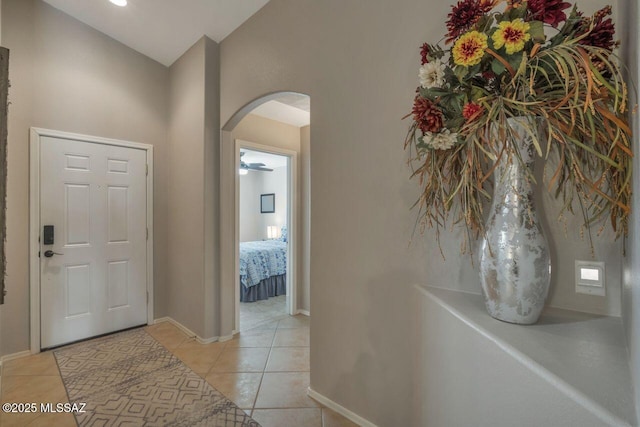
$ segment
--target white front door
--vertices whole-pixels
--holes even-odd
[[[40,140],[40,274],[41,348],[46,348],[147,323],[147,291],[146,152],[139,149],[44,136]],[[45,226],[53,226],[53,244],[50,239],[51,228],[45,230]]]

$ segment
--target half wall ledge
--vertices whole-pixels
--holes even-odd
[[[513,325],[493,319],[486,313],[481,295],[433,287],[416,285],[416,349],[414,361],[415,376],[414,415],[421,425],[437,426],[456,425],[497,426],[637,426],[627,349],[621,319],[552,308],[546,309],[538,323],[530,326]]]

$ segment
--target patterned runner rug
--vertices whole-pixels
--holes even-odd
[[[54,351],[55,356],[71,403],[86,403],[85,412],[75,414],[79,426],[244,426],[259,427],[259,424],[190,369],[141,328],[77,344]]]

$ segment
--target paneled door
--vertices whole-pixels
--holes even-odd
[[[146,152],[140,149],[45,136],[42,136],[40,150],[40,268],[41,348],[47,348],[147,323],[147,275]]]

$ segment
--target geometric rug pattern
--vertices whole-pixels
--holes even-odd
[[[53,352],[55,356],[70,403],[86,403],[85,412],[75,414],[79,426],[194,426],[237,427],[244,426],[259,427],[258,423],[169,352],[143,329],[135,329],[62,348]]]

